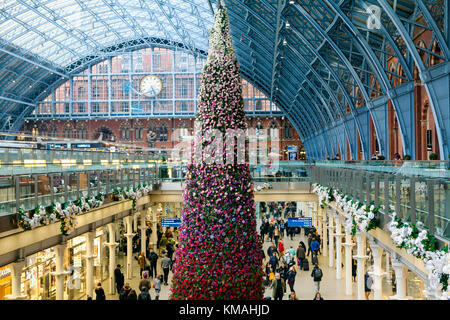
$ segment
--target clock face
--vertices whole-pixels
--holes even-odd
[[[160,78],[154,75],[149,75],[141,79],[140,84],[140,93],[148,97],[154,97],[158,95],[161,92],[162,88],[162,82]]]

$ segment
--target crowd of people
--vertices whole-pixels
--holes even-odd
[[[139,293],[131,287],[129,283],[125,283],[124,275],[121,269],[121,265],[117,264],[114,274],[114,279],[117,293],[119,296],[119,300],[152,300],[150,292],[154,288],[154,299],[159,301],[159,296],[163,285],[168,286],[169,273],[172,271],[172,267],[176,257],[175,253],[178,246],[176,243],[173,233],[168,229],[164,232],[159,224],[157,227],[157,247],[156,251],[150,243],[147,247],[146,253],[140,252],[140,235],[136,234],[132,241],[133,245],[133,254],[140,253],[134,257],[137,261],[139,266],[140,282],[138,287]],[[95,289],[96,300],[106,300],[106,296],[101,283],[98,283]],[[146,238],[149,239],[152,232],[151,228],[147,228]],[[127,251],[121,245],[118,250]],[[162,273],[158,273],[158,263]],[[88,297],[88,300],[92,300],[92,297]]]

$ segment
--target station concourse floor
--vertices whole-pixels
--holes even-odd
[[[342,269],[342,279],[336,280],[336,272],[334,268],[330,268],[328,262],[328,256],[319,255],[319,266],[323,271],[323,277],[320,286],[320,292],[324,300],[357,300],[357,284],[353,281],[353,294],[349,296],[345,294],[345,268]],[[297,274],[294,289],[299,300],[312,300],[315,295],[314,283],[311,276],[312,267],[311,262],[311,257],[309,256],[310,271],[300,271],[298,265],[296,265]],[[125,279],[135,291],[139,294],[138,285],[140,281],[139,272],[139,267],[137,261],[133,257],[133,278],[130,280]],[[303,234],[295,236],[292,241],[285,235],[283,239],[286,251],[292,245],[296,251],[300,240],[307,244],[306,238]],[[160,293],[160,300],[168,300],[170,292],[169,288],[172,275],[172,272],[169,273],[169,286],[162,285],[162,289]],[[109,281],[107,280],[101,283],[105,291],[107,300],[118,300],[119,296],[117,293],[113,295],[109,295]],[[382,284],[383,288],[383,299],[388,299],[388,295],[392,295],[392,291],[386,279],[384,279]],[[126,256],[118,256],[115,261],[123,266],[125,266]],[[270,242],[265,240],[264,249],[266,256],[264,267],[267,260],[267,252]],[[286,293],[282,300],[288,300],[290,291],[288,284],[286,284]],[[272,296],[272,288],[266,287],[264,296]],[[150,294],[153,300],[155,297],[155,292],[152,287]],[[158,266],[158,273],[162,272],[159,264]],[[122,271],[125,275],[125,267],[122,267]],[[373,291],[369,298],[373,300]],[[161,262],[159,258],[158,264]]]

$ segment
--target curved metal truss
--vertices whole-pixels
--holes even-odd
[[[419,82],[426,89],[436,124],[441,158],[448,158],[450,137],[450,62],[449,0],[223,0],[229,14],[231,29],[237,54],[244,77],[275,102],[295,126],[304,143],[309,159],[325,158],[340,151],[345,160],[347,142],[353,159],[360,148],[366,160],[370,157],[370,123],[372,120],[381,154],[389,155],[388,118],[388,104],[391,103],[398,120],[405,154],[415,155],[414,85]],[[79,71],[91,64],[128,50],[157,45],[182,48],[196,55],[206,55],[208,48],[208,31],[212,23],[212,0],[91,0],[13,0],[0,3],[0,89],[0,115],[3,120],[2,129],[17,130],[49,88],[66,80],[71,74]],[[418,45],[414,37],[423,32],[430,33],[431,41],[425,46]]]

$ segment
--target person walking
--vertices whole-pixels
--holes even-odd
[[[289,285],[290,289],[290,293],[295,292],[294,290],[294,286],[296,274],[297,273],[294,266],[291,266],[287,274],[287,281]]]
[[[284,238],[285,230],[285,223],[283,219],[281,219],[280,226],[280,234],[281,238]]]
[[[272,296],[274,300],[282,300],[284,293],[286,290],[285,282],[284,281],[281,277],[279,273],[276,273],[275,278],[275,280],[273,281],[271,286],[272,290]]]
[[[163,271],[164,277],[164,285],[168,285],[168,277],[171,266],[171,259],[167,257],[167,253],[161,261],[161,266]]]
[[[153,286],[155,290],[155,300],[159,300],[159,297],[161,289],[162,279],[162,275],[155,275]]]
[[[369,300],[369,298],[372,288],[372,284],[373,282],[371,277],[368,273],[367,270],[364,276],[365,292],[365,296],[366,300]]]
[[[288,251],[292,258],[295,258],[296,252],[295,250],[291,245]]]
[[[299,300],[296,295],[295,291],[292,291],[289,297],[289,300]]]
[[[277,269],[279,260],[276,256],[276,254],[274,251],[271,257],[270,256],[269,262],[271,266],[273,271],[275,271]]]
[[[299,266],[300,270],[303,270],[303,262],[306,256],[305,251],[304,245],[303,247],[302,244],[299,244],[296,254],[297,255],[297,259]]]
[[[320,247],[320,243],[317,241],[315,237],[313,239],[312,237],[311,245],[310,243],[312,254],[313,254],[317,255],[319,252]]]
[[[124,284],[124,276],[122,272],[121,271],[121,265],[119,264],[117,264],[116,268],[114,271],[114,275],[117,292],[117,294],[120,294],[120,292]]]
[[[157,262],[158,258],[159,258],[157,253],[153,250],[152,250],[149,255],[150,266],[149,275],[149,276],[153,278],[157,273]]]
[[[270,260],[270,256],[271,258],[273,254],[274,253],[278,254],[278,252],[277,248],[276,248],[274,243],[272,241],[272,243],[267,250],[267,253]]]
[[[280,239],[278,243],[278,248],[280,256],[283,256],[284,254],[285,246],[284,248],[284,243],[282,239]]]
[[[278,243],[280,238],[280,232],[277,225],[275,225],[273,233],[273,236],[276,247],[278,247]]]
[[[95,287],[96,300],[106,300],[106,298],[104,290],[102,287],[101,283],[99,282],[97,285],[96,289]]]
[[[316,292],[319,292],[320,288],[320,282],[322,278],[323,274],[322,270],[319,267],[317,263],[316,263],[312,271],[311,276],[313,279],[315,287]]]

